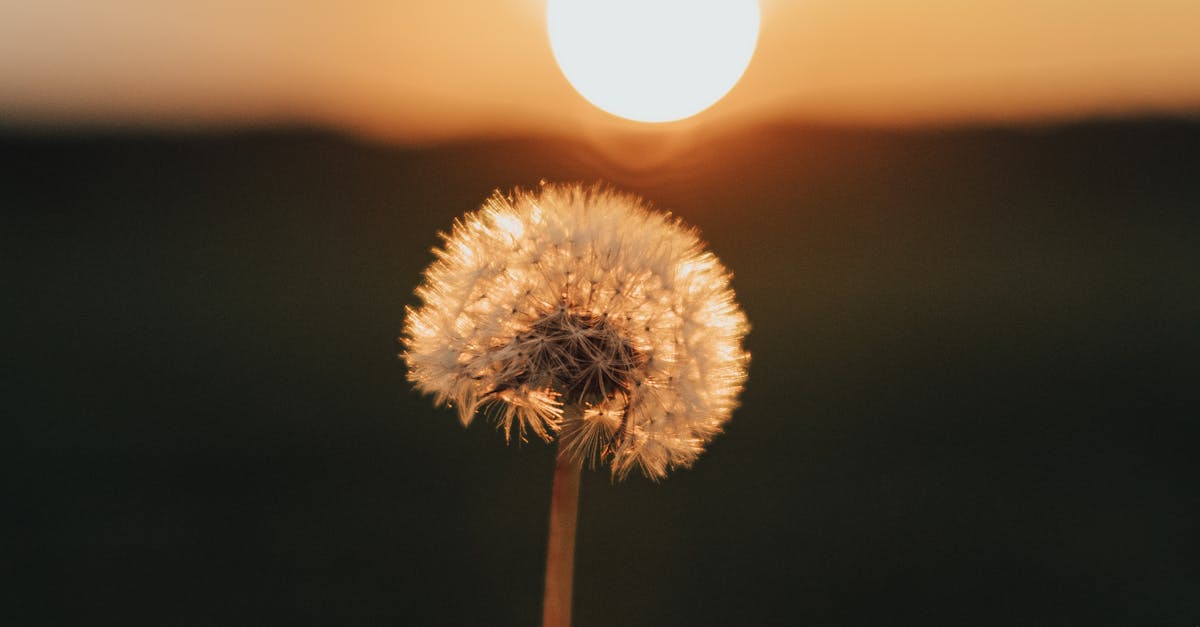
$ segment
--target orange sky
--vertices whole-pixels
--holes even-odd
[[[420,142],[473,135],[617,128],[624,125],[582,101],[556,69],[544,30],[544,0],[358,0],[350,3],[327,0],[0,0],[0,118],[13,122],[87,123],[184,126],[259,123],[312,123]],[[727,98],[689,123],[700,124],[770,120],[898,124],[1031,119],[1151,112],[1200,113],[1200,1],[1188,0],[762,0],[763,28],[758,49],[745,76]]]

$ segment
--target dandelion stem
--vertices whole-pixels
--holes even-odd
[[[556,463],[551,498],[542,627],[569,627],[571,615],[576,526],[578,513],[581,467],[580,461],[562,454],[561,445]]]

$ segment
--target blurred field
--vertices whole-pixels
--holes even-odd
[[[485,423],[467,429],[411,391],[393,355],[395,338],[438,231],[496,189],[553,180],[605,180],[639,193],[697,226],[735,274],[735,288],[753,324],[751,373],[742,408],[697,466],[656,485],[637,479],[615,486],[600,472],[584,477],[575,608],[577,625],[1048,624],[1190,625],[1200,619],[1198,404],[1200,392],[1200,123],[1185,121],[1124,121],[1056,127],[905,131],[776,127],[696,140],[684,155],[625,169],[587,144],[523,138],[402,150],[304,130],[177,136],[36,134],[11,130],[0,138],[0,244],[4,251],[7,337],[4,532],[0,537],[0,622],[7,624],[382,624],[531,625],[538,615],[552,451],[540,443],[510,447]]]

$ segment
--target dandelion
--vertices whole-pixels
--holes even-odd
[[[559,450],[552,491],[543,612],[543,627],[569,626],[581,464],[608,464],[614,477],[624,477],[636,467],[652,480],[662,478],[670,468],[690,466],[732,413],[746,376],[747,356],[740,344],[749,327],[729,288],[730,275],[692,229],[667,214],[652,211],[638,198],[597,187],[544,185],[537,191],[493,195],[481,209],[456,221],[417,292],[424,304],[408,311],[403,340],[410,381],[440,404],[455,406],[465,426],[480,412],[490,413],[508,437],[532,434],[549,441],[557,437]]]
[[[652,480],[664,477],[670,468],[690,466],[732,413],[746,376],[748,357],[740,344],[749,326],[729,286],[730,274],[704,245],[696,231],[670,215],[651,210],[639,198],[602,188],[544,184],[538,191],[493,195],[481,209],[456,221],[417,292],[424,304],[408,311],[403,340],[410,379],[420,391],[432,394],[437,404],[454,406],[465,426],[479,413],[491,414],[507,436],[559,439],[560,455],[576,462],[608,465],[614,477],[623,478],[636,467]]]

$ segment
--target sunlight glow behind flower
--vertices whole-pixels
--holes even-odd
[[[650,210],[639,198],[604,189],[544,184],[538,191],[491,196],[483,208],[456,221],[417,292],[424,304],[408,311],[403,339],[410,378],[420,391],[434,395],[436,404],[455,406],[464,425],[481,409],[492,414],[506,434],[531,432],[548,441],[558,436],[562,453],[590,463],[608,463],[619,478],[639,467],[649,478],[662,478],[671,467],[689,467],[735,409],[749,359],[741,344],[749,325],[729,286],[730,275],[693,230],[669,215]]]
[[[756,48],[760,25],[760,11],[757,0],[549,0],[547,7],[547,27],[554,59],[568,80],[583,97],[601,109],[619,117],[642,122],[666,122],[690,117],[714,104],[733,88],[748,66]]]

